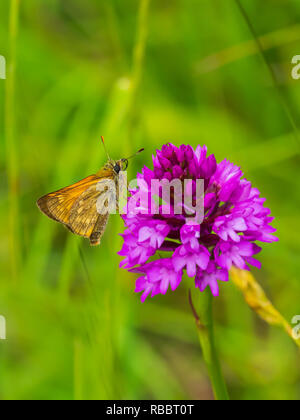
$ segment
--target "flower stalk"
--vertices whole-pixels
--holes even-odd
[[[206,365],[216,400],[229,400],[229,396],[224,378],[222,372],[215,341],[213,319],[213,295],[207,290],[201,293],[201,298],[198,313],[197,313],[192,300],[191,292],[189,292],[189,300],[196,323],[200,345],[201,345],[203,353],[203,357]]]
[[[300,349],[300,339],[295,337],[291,326],[275,307],[273,305],[262,288],[258,283],[255,278],[250,272],[232,267],[230,274],[233,282],[243,294],[246,302],[253,311],[264,321],[270,325],[282,328],[292,339]]]

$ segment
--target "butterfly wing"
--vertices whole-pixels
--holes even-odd
[[[99,215],[98,219],[96,223],[92,233],[89,238],[91,246],[96,246],[100,244],[101,240],[106,228],[109,219],[109,215],[108,213],[103,215]]]
[[[94,175],[90,176],[75,184],[57,191],[49,194],[39,199],[37,203],[40,210],[50,218],[65,225],[70,231],[76,234],[90,239],[92,245],[97,245],[99,244],[108,220],[108,214],[99,214],[97,210],[97,200],[104,191],[96,187],[101,179],[113,179],[113,173],[106,171],[103,177]]]
[[[99,184],[99,179],[95,184],[91,185],[88,189],[84,191],[72,206],[67,226],[72,232],[89,239],[93,235],[93,242],[99,242],[99,238],[97,234],[102,226],[102,230],[103,232],[108,221],[108,212],[102,211],[100,215],[97,205],[98,200],[105,191],[104,189],[98,189]]]
[[[71,210],[73,206],[83,192],[87,190],[91,186],[99,181],[99,177],[92,175],[82,180],[77,183],[52,193],[46,195],[38,200],[37,204],[41,211],[45,214],[50,218],[56,221],[64,224],[68,223]]]

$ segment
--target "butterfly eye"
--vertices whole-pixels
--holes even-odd
[[[119,164],[117,164],[114,166],[114,170],[118,175],[121,170],[121,168]]]
[[[123,160],[123,169],[125,172],[128,168],[128,163],[129,165],[128,160]]]

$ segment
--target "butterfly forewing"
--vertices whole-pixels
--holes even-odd
[[[99,244],[108,220],[108,214],[99,214],[97,210],[97,200],[105,191],[97,186],[101,179],[113,179],[113,173],[106,170],[103,177],[100,173],[90,176],[75,184],[44,196],[38,201],[38,205],[41,211],[45,213],[50,218],[65,225],[71,232],[86,238],[90,238],[91,245],[97,245]]]
[[[37,203],[39,208],[43,212],[49,217],[57,221],[65,224],[68,223],[69,217],[72,207],[82,193],[92,185],[98,182],[99,178],[93,175],[82,180],[75,184],[57,191],[49,194],[39,199]]]

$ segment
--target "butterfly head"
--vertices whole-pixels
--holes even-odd
[[[107,151],[105,144],[104,138],[102,135],[101,139],[106,153],[109,160],[109,164],[108,162],[109,167],[113,169],[114,173],[117,175],[122,171],[126,171],[128,168],[129,159],[131,159],[136,156],[140,153],[144,151],[144,149],[139,150],[138,152],[131,156],[125,159],[123,159],[116,161],[111,160]]]
[[[113,170],[117,175],[122,171],[126,171],[128,168],[128,163],[129,165],[128,159],[122,159],[118,161],[112,161],[111,163]]]

